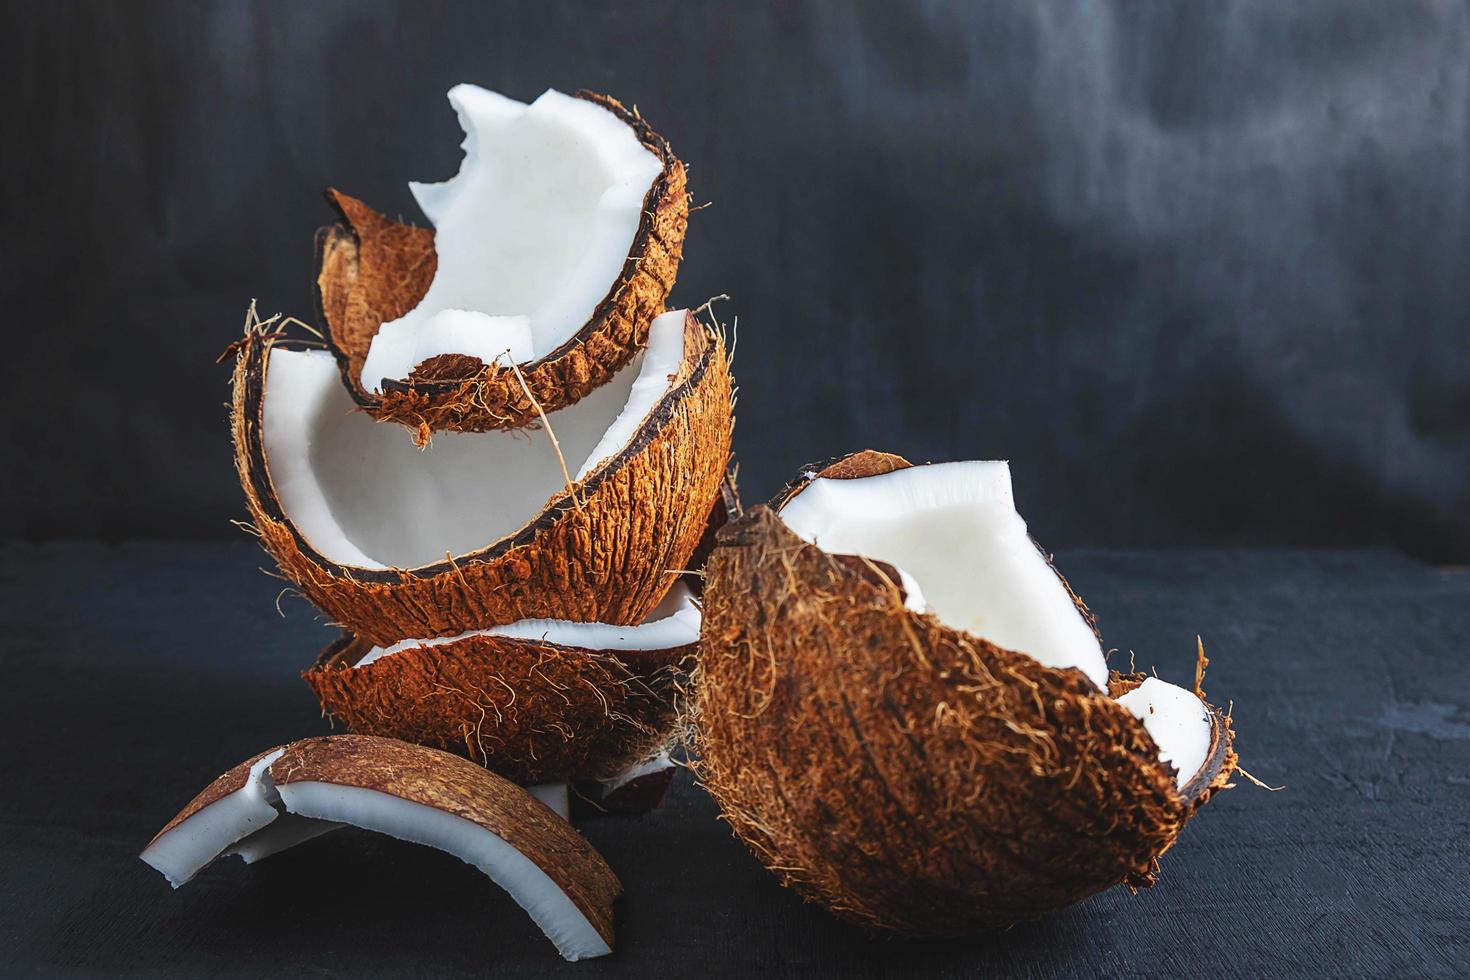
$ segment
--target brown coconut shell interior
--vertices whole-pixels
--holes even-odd
[[[585,325],[554,351],[513,370],[462,354],[443,354],[419,364],[407,380],[388,380],[379,394],[363,384],[360,371],[379,326],[412,310],[426,292],[437,268],[433,230],[399,223],[333,188],[326,197],[340,217],[336,224],[320,229],[316,238],[318,311],[330,346],[355,401],[376,418],[408,425],[421,443],[440,430],[479,431],[528,425],[546,413],[573,403],[608,380],[647,342],[650,321],[661,312],[677,275],[689,213],[685,168],[666,143],[636,112],[609,97],[581,90],[575,96],[599,105],[627,124],[646,148],[660,159],[664,167],[645,197],[643,215],[622,271]]]
[[[563,489],[517,531],[474,552],[413,569],[369,569],[341,566],[318,553],[286,516],[272,485],[264,445],[262,414],[268,357],[282,336],[252,324],[237,349],[232,416],[237,468],[258,539],[297,588],[340,626],[384,646],[405,637],[455,635],[462,631],[536,618],[629,625],[642,621],[670,588],[670,574],[684,571],[706,531],[711,508],[722,493],[733,430],[732,382],[722,336],[687,315],[684,358],[671,383],[628,444],[579,483]]]
[[[477,635],[439,645],[411,647],[355,668],[373,644],[346,634],[324,650],[313,667],[302,674],[326,712],[355,733],[389,737],[454,752],[522,784],[579,779],[607,779],[663,748],[673,739],[678,682],[693,665],[695,645],[643,651],[597,651],[533,640]]]
[[[923,936],[955,935],[1035,917],[1119,882],[1143,883],[1197,805],[1183,798],[1141,722],[1075,670],[1056,670],[905,609],[890,583],[799,539],[769,508],[757,507],[726,528],[708,566],[701,659],[696,682],[696,769],[738,835],[784,881],[842,917],[868,925]],[[1209,785],[1222,786],[1228,776],[1229,756]]]

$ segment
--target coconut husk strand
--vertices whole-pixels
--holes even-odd
[[[536,422],[540,414],[575,402],[610,379],[646,341],[651,320],[662,312],[680,263],[689,210],[684,166],[637,112],[608,97],[583,91],[576,98],[600,107],[627,127],[661,167],[645,194],[641,217],[621,268],[607,283],[607,293],[583,325],[552,351],[511,368],[503,358],[487,361],[469,353],[439,353],[419,363],[405,379],[363,379],[362,370],[379,327],[411,312],[426,295],[438,269],[434,230],[399,223],[335,189],[326,193],[340,220],[318,232],[316,248],[319,309],[328,341],[354,400],[376,418],[409,426],[421,442],[439,430],[474,431],[521,426]]]
[[[522,788],[454,755],[387,739],[346,735],[306,739],[269,750],[231,769],[208,786],[157,834],[140,857],[165,875],[176,889],[217,857],[240,853],[248,863],[345,824],[442,849],[472,864],[509,892],[569,961],[608,954],[613,949],[612,904],[622,886],[600,855],[562,818]]]
[[[668,602],[641,630],[536,621],[440,640],[398,643],[390,654],[348,634],[328,647],[304,677],[327,712],[355,733],[390,737],[452,751],[522,784],[573,780],[609,780],[666,747],[674,737],[676,686],[692,666],[699,632],[699,613],[685,585],[677,585]],[[595,649],[589,645],[598,642],[645,648]]]
[[[323,372],[335,373],[325,352],[301,350],[255,321],[238,346],[232,411],[237,465],[255,531],[289,581],[333,620],[362,639],[386,646],[406,637],[436,637],[533,618],[627,625],[643,621],[689,564],[719,496],[730,451],[732,385],[722,337],[683,311],[660,316],[646,351],[592,397],[552,414],[537,429],[480,434],[447,433],[423,453],[358,413]],[[271,400],[273,355],[284,351],[281,398]],[[294,447],[271,460],[270,444]],[[477,538],[468,535],[482,524],[490,529]]]
[[[794,534],[773,510],[759,506],[727,527],[707,567],[704,624],[694,706],[696,769],[736,833],[784,882],[848,921],[918,936],[949,936],[1008,925],[1052,911],[1115,884],[1145,885],[1190,816],[1228,780],[1235,763],[1229,718],[1212,708],[1207,760],[1182,786],[1140,720],[1079,670],[1049,667],[907,608],[890,567],[825,552]],[[1112,677],[1120,693],[1134,679]]]

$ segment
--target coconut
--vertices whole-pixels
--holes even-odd
[[[859,454],[824,470],[809,470],[775,505],[755,508],[725,529],[707,567],[704,628],[695,698],[697,771],[739,836],[786,883],[851,922],[919,936],[946,936],[1009,925],[1065,905],[1119,882],[1145,886],[1190,815],[1227,781],[1235,763],[1229,719],[1194,693],[1108,672],[1091,617],[1033,542],[1015,511],[1005,463],[970,463],[917,467],[885,454]]]
[[[305,739],[255,756],[219,777],[168,823],[140,855],[178,888],[216,858],[238,852],[248,863],[346,824],[444,850],[477,867],[510,894],[569,960],[605,955],[613,950],[612,905],[622,886],[601,857],[570,824],[527,791],[454,755],[387,739],[348,735]]]
[[[684,166],[638,113],[601,94],[547,92],[528,105],[471,85],[458,85],[448,95],[466,135],[460,172],[446,183],[409,185],[435,230],[406,226],[333,189],[326,195],[341,219],[317,234],[318,298],[327,338],[353,399],[375,417],[411,426],[421,442],[438,429],[473,431],[520,426],[578,400],[612,379],[643,343],[675,280],[689,211]]]
[[[700,613],[688,587],[680,581],[642,625],[630,627],[535,619],[441,638],[403,640],[386,647],[347,635],[327,648],[304,677],[326,710],[356,733],[392,737],[457,752],[520,783],[614,779],[631,766],[663,749],[673,738],[676,684],[692,664],[699,635]]]
[[[721,336],[684,311],[659,316],[649,330],[648,345],[608,382],[575,404],[547,414],[537,426],[521,430],[443,434],[419,451],[393,426],[379,425],[356,408],[340,383],[330,353],[292,343],[254,321],[237,349],[233,418],[237,465],[256,532],[289,580],[341,626],[371,643],[387,646],[409,637],[437,637],[528,619],[552,619],[624,625],[643,622],[688,565],[722,489],[733,424],[730,375]]]

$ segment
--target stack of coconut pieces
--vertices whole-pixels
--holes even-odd
[[[316,239],[322,341],[290,339],[277,321],[251,319],[237,348],[232,416],[237,466],[257,536],[296,588],[345,631],[304,675],[326,710],[355,734],[302,741],[264,753],[222,776],[160,833],[143,856],[178,885],[224,852],[255,860],[346,823],[437,846],[471,861],[510,891],[570,959],[611,950],[611,902],[620,888],[605,864],[564,820],[569,784],[603,808],[648,807],[667,783],[676,681],[693,663],[701,616],[686,574],[724,514],[732,425],[732,382],[721,335],[686,311],[664,310],[677,271],[689,209],[683,165],[637,113],[601,95],[546,93],[529,105],[465,84],[449,92],[466,137],[461,171],[445,183],[411,185],[433,230],[397,222],[334,190],[327,195],[341,218]]]
[[[157,836],[143,856],[178,885],[222,853],[253,861],[347,823],[439,847],[464,858],[504,885],[570,959],[609,953],[616,878],[565,819],[569,786],[606,809],[647,807],[668,782],[670,733],[690,721],[700,774],[735,831],[782,880],[845,919],[922,937],[1008,926],[1117,884],[1148,885],[1185,824],[1235,771],[1230,718],[1204,701],[1202,648],[1192,690],[1109,669],[1094,618],[1026,531],[1002,461],[912,466],[900,457],[867,451],[803,473],[770,504],[741,515],[728,482],[733,389],[721,336],[684,311],[665,312],[689,212],[682,165],[638,116],[605,97],[548,93],[529,106],[466,85],[450,92],[466,136],[463,169],[450,182],[412,187],[435,231],[400,224],[335,191],[340,220],[317,238],[323,343],[287,340],[276,321],[251,321],[237,351],[233,420],[238,466],[256,531],[288,579],[345,631],[305,674],[325,709],[354,733],[278,746],[222,775]],[[676,719],[674,695],[699,648],[692,712]],[[708,556],[701,603],[685,582]]]

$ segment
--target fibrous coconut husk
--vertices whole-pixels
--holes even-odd
[[[432,646],[413,646],[355,668],[372,645],[346,634],[323,652],[315,665],[303,674],[327,713],[342,721],[350,732],[390,737],[455,752],[522,784],[560,780],[610,778],[670,742],[676,716],[674,702],[676,682],[693,663],[695,644],[659,650],[605,651],[584,649],[536,640],[477,634]]]
[[[1120,882],[1145,886],[1190,815],[1227,781],[1235,763],[1228,718],[1213,708],[1214,744],[1206,765],[1182,790],[1141,722],[1076,669],[1055,669],[906,609],[891,574],[877,563],[828,554],[791,532],[772,509],[758,506],[726,528],[707,566],[700,662],[695,681],[696,772],[715,797],[736,833],[782,881],[851,922],[919,936],[946,936],[1005,926],[1048,912]],[[853,477],[888,471],[896,457],[849,461]],[[1120,694],[1131,679],[1114,676]]]
[[[733,425],[732,384],[722,336],[690,315],[686,318],[684,356],[677,375],[626,447],[579,481],[564,488],[518,530],[478,550],[414,569],[368,569],[340,565],[319,554],[288,519],[272,486],[264,449],[261,419],[267,360],[281,335],[253,327],[237,346],[232,417],[237,467],[257,535],[290,581],[340,626],[383,646],[405,637],[435,637],[527,619],[558,619],[626,625],[641,622],[671,586],[671,576],[684,571],[706,529],[709,510],[722,491]]]
[[[551,412],[575,402],[610,379],[647,340],[650,321],[661,312],[676,279],[689,212],[685,167],[637,112],[606,96],[581,90],[576,96],[601,106],[622,120],[664,165],[645,198],[644,213],[620,276],[586,324],[555,351],[518,367],[518,371],[465,354],[442,354],[419,364],[407,380],[387,379],[380,394],[364,385],[359,374],[379,326],[414,309],[427,290],[437,268],[433,230],[401,224],[334,189],[326,197],[340,215],[339,222],[317,232],[317,303],[328,341],[354,399],[373,417],[410,426],[422,444],[434,430],[480,431],[534,424],[541,411]]]

